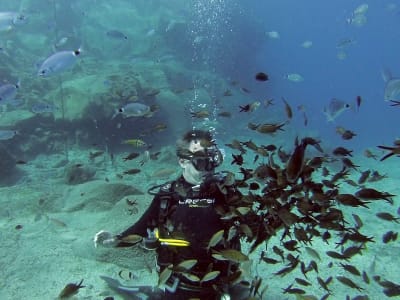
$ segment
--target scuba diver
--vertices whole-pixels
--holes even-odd
[[[137,288],[120,285],[118,281],[105,276],[101,276],[111,287],[125,295],[132,295],[131,299],[187,299],[191,298],[204,299],[246,299],[249,295],[249,287],[241,284],[231,284],[236,274],[240,274],[238,264],[231,260],[215,259],[215,252],[226,249],[235,249],[240,251],[239,235],[227,238],[234,218],[224,217],[229,211],[229,205],[241,199],[242,195],[236,187],[220,173],[215,173],[215,168],[222,164],[223,156],[216,144],[210,132],[201,130],[190,130],[178,141],[176,152],[179,164],[183,170],[181,176],[174,181],[152,188],[148,191],[155,195],[152,202],[140,219],[133,225],[118,235],[103,230],[97,233],[94,238],[95,246],[110,247],[127,247],[138,244],[142,245],[146,249],[157,251],[157,263],[160,280],[164,279],[163,290],[155,288],[139,286]],[[222,234],[218,240],[218,232]],[[156,193],[152,191],[159,189]]]

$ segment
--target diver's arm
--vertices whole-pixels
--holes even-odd
[[[126,247],[133,246],[134,244],[121,241],[124,238],[130,235],[138,235],[143,237],[147,237],[147,229],[156,226],[160,208],[160,198],[156,195],[148,208],[136,223],[121,233],[116,235],[108,231],[102,230],[95,235],[94,240],[95,247],[99,246],[108,247]]]
[[[135,234],[135,235],[139,235],[143,237],[147,237],[149,228],[152,229],[157,226],[158,220],[157,221],[160,211],[160,200],[158,196],[155,196],[151,204],[137,222],[127,229],[121,233],[116,236],[120,240],[127,236]],[[124,242],[120,242],[115,246],[120,247],[132,246],[132,244],[122,243]]]

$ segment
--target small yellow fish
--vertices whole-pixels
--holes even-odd
[[[135,147],[143,147],[148,145],[142,140],[140,139],[129,139],[124,141],[123,140],[123,144],[127,144],[131,145]]]

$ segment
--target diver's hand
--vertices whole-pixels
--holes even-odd
[[[96,246],[105,247],[114,247],[118,244],[119,240],[118,240],[117,236],[116,236],[110,232],[102,230],[95,234],[93,241],[96,248],[98,247]]]

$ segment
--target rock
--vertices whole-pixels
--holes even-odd
[[[95,180],[78,186],[72,186],[67,189],[62,199],[65,201],[63,205],[63,211],[68,212],[87,211],[109,211],[114,208],[116,204],[122,200],[126,196],[131,196],[135,195],[139,196],[144,194],[142,191],[130,185],[119,183],[109,183],[99,180]],[[125,199],[122,204],[123,204],[125,211],[128,206]],[[146,197],[146,203],[150,202]]]
[[[20,172],[18,172],[18,168],[16,168],[16,161],[12,155],[8,152],[6,148],[0,146],[0,186],[7,185],[11,185],[13,184],[18,180]]]
[[[81,184],[86,182],[92,180],[96,173],[96,169],[90,166],[80,163],[74,163],[65,167],[65,180],[68,185],[72,185]]]

